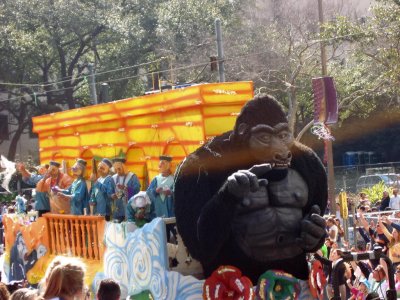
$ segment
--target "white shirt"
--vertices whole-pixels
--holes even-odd
[[[400,210],[400,197],[398,194],[397,196],[392,196],[390,199],[390,201],[389,205],[391,209],[396,210]]]
[[[332,225],[329,229],[329,235],[330,239],[336,242],[338,237],[338,227],[336,225]]]

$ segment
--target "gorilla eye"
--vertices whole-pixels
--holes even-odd
[[[279,136],[280,139],[285,140],[289,139],[290,137],[290,133],[286,131],[282,131],[284,132],[280,132],[278,136]]]
[[[261,142],[265,143],[269,143],[271,140],[271,135],[268,133],[261,133],[263,134],[259,134],[257,137]]]

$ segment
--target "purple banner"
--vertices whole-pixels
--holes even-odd
[[[338,112],[337,97],[334,82],[332,77],[321,77],[312,79],[312,84],[314,95],[314,122],[316,123],[333,124],[337,123],[338,117]]]

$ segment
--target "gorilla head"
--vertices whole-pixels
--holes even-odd
[[[290,149],[294,141],[293,136],[289,128],[287,119],[282,107],[273,97],[266,95],[259,95],[247,103],[243,108],[237,119],[233,133],[231,137],[232,141],[240,144],[250,150],[249,153],[254,161],[258,163],[270,163],[276,168],[286,168],[290,163],[292,155]]]

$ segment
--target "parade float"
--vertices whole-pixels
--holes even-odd
[[[236,82],[204,84],[75,109],[33,118],[33,131],[38,134],[40,162],[47,163],[52,160],[62,161],[66,172],[78,156],[88,162],[88,175],[101,157],[126,157],[126,167],[139,177],[143,191],[148,185],[150,180],[158,174],[158,156],[166,154],[172,156],[174,166],[212,137],[231,129],[243,105],[253,97],[253,82]],[[4,216],[5,242],[4,273],[9,281],[25,279],[32,285],[38,284],[43,277],[47,266],[56,255],[79,256],[86,264],[88,269],[86,282],[95,292],[97,283],[103,278],[112,278],[120,283],[123,297],[129,296],[159,299],[202,299],[204,282],[190,275],[200,273],[198,264],[189,257],[182,243],[167,245],[164,227],[166,222],[159,218],[139,229],[131,230],[129,222],[120,224],[105,221],[101,216],[77,216],[48,213],[33,222],[26,216],[14,214]],[[170,254],[178,259],[178,265],[171,270],[169,260]]]

